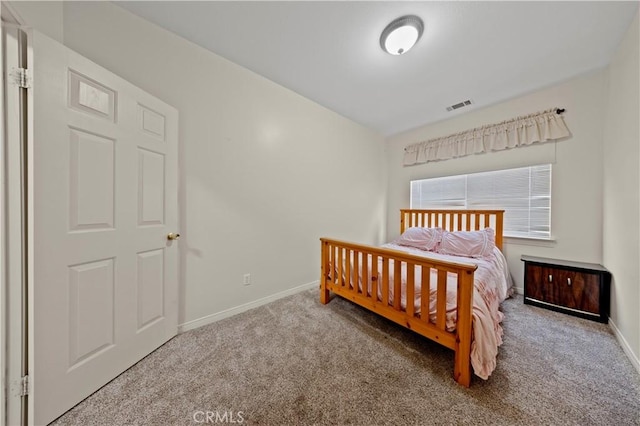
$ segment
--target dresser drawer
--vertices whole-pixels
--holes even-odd
[[[609,303],[610,273],[601,265],[526,256],[522,256],[525,266],[524,288],[525,292],[524,303],[543,307],[602,322],[608,322],[609,310]]]

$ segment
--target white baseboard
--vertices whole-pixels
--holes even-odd
[[[609,325],[625,353],[639,374],[640,372],[640,361],[638,357],[632,350],[630,346],[613,321],[609,317]]]
[[[525,288],[521,287],[513,286],[515,293],[520,295],[524,295],[524,289]]]
[[[182,333],[194,329],[213,323],[232,316],[269,303],[282,298],[310,289],[317,288],[319,285],[319,281],[316,281],[305,284],[250,302],[231,308],[194,320],[189,321],[182,324],[178,325],[178,333]]]

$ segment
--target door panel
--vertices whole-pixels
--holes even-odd
[[[114,259],[112,258],[69,267],[69,369],[73,369],[94,356],[112,348],[114,344],[114,331],[115,327],[114,304],[115,285],[114,280]]]
[[[147,327],[164,318],[164,278],[163,274],[164,266],[164,250],[159,249],[148,251],[137,254],[138,261],[137,270],[137,281],[138,285],[137,289],[138,313],[137,332],[140,332]]]
[[[115,140],[78,129],[70,128],[70,172],[69,187],[70,203],[70,231],[114,229],[115,187],[115,172],[114,168],[115,160]]]
[[[165,189],[163,184],[165,172],[165,157],[163,154],[147,150],[142,148],[138,148],[138,156],[139,162],[138,166],[139,174],[138,180],[139,184],[138,197],[138,226],[153,225],[160,225],[164,224],[164,219]]]
[[[177,110],[47,37],[35,32],[32,37],[33,113],[31,188],[33,192],[33,231],[31,236],[33,276],[31,284],[33,298],[31,327],[33,392],[30,398],[31,419],[37,424],[45,424],[53,420],[176,334],[177,328],[177,287],[178,255],[176,241],[167,241],[167,233],[177,231]]]

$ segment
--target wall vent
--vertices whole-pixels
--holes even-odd
[[[450,106],[445,109],[448,111],[452,111],[472,104],[472,101],[470,100],[466,100]]]

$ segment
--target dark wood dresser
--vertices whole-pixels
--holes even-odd
[[[537,306],[604,323],[608,322],[609,315],[611,274],[607,269],[598,264],[587,263],[544,258],[522,255],[521,260],[525,262],[524,283],[524,303]]]

